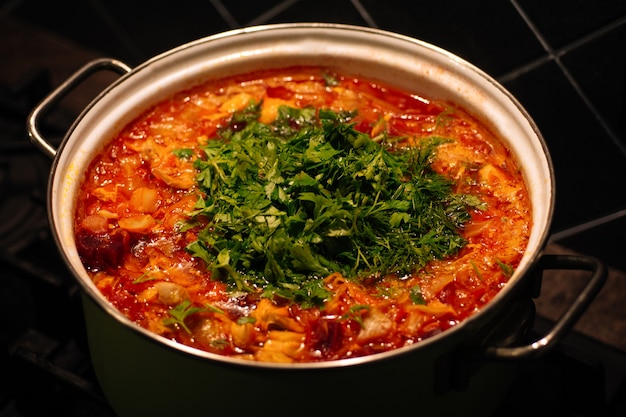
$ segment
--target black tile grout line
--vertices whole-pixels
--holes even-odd
[[[255,18],[246,23],[245,26],[249,26],[260,25],[265,23],[283,11],[297,4],[301,0],[286,0],[269,9],[264,12]],[[223,0],[210,0],[211,4],[215,7],[221,17],[225,19],[228,24],[233,28],[240,27],[239,23],[232,17],[232,15],[222,1]],[[353,6],[369,27],[378,28],[378,25],[371,15],[361,3],[359,0],[350,0]]]
[[[554,61],[570,84],[592,114],[624,156],[626,156],[626,144],[623,143],[619,136],[596,108],[580,86],[576,79],[565,65],[561,62],[561,56],[575,48],[591,41],[626,22],[626,17],[619,19],[600,30],[590,33],[560,49],[554,50],[543,36],[539,30],[516,0],[510,0],[512,4],[545,50],[548,54],[548,61]],[[540,61],[534,61],[535,64]]]
[[[269,20],[300,1],[301,0],[286,0],[274,6],[258,16],[247,23],[248,26],[252,26],[261,24],[265,23]]]
[[[551,61],[552,57],[548,55],[543,56],[538,58],[530,61],[523,65],[521,65],[514,69],[506,73],[496,77],[499,83],[503,84],[509,81],[511,81],[527,73],[528,73],[546,63]]]
[[[517,69],[501,79],[512,79],[521,74],[529,71],[546,62],[553,60],[557,65],[576,92],[622,153],[626,156],[626,145],[622,144],[621,140],[593,105],[576,80],[566,67],[561,61],[560,57],[571,51],[600,37],[626,23],[626,17],[621,18],[562,47],[554,51],[549,44],[518,3],[518,0],[511,0],[511,2],[548,54],[547,56],[531,62],[525,66]],[[554,233],[549,237],[548,242],[556,242],[590,230],[626,216],[626,209],[622,209],[615,212],[571,227]]]
[[[221,0],[209,0],[212,6],[215,8],[218,13],[231,29],[237,29],[240,25],[239,23],[225,6]]]
[[[578,39],[571,42],[562,47],[555,50],[555,54],[559,57],[575,49],[599,38],[607,34],[623,25],[626,25],[626,15],[609,23],[594,31],[588,33],[582,36]]]
[[[351,0],[352,5],[353,5],[360,15],[369,26],[373,28],[377,28],[379,27],[371,15],[361,3],[360,0]]]
[[[626,208],[604,216],[599,217],[587,222],[579,224],[574,226],[551,234],[548,239],[549,243],[557,242],[587,231],[592,230],[592,229],[622,218],[626,218]]]
[[[554,50],[554,56],[560,57],[603,36],[616,29],[622,25],[626,25],[626,16],[625,16],[610,23],[595,31],[589,33],[569,43],[564,46]],[[553,59],[552,55],[549,54],[530,61],[526,64],[512,70],[502,75],[497,77],[499,82],[503,83],[514,79],[521,75],[531,71]]]
[[[552,48],[536,26],[520,5],[519,6],[518,0],[510,0],[511,3],[532,32],[540,43],[544,49],[549,55],[551,59],[556,58]]]
[[[135,61],[139,62],[143,61],[145,55],[139,46],[125,29],[118,22],[113,13],[111,13],[109,9],[102,0],[87,0],[90,6],[109,28],[112,33],[122,44],[133,57]]]

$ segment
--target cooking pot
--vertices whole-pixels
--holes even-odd
[[[48,191],[48,205],[51,228],[65,262],[80,285],[83,308],[93,366],[108,401],[120,416],[224,415],[228,414],[315,415],[431,414],[436,415],[488,415],[496,407],[519,361],[544,354],[570,329],[601,288],[606,278],[606,266],[595,258],[579,256],[555,256],[542,254],[550,227],[555,199],[554,171],[544,140],[532,119],[513,96],[487,74],[457,56],[419,40],[381,30],[337,24],[281,24],[240,29],[204,38],[181,46],[157,56],[132,69],[118,60],[102,59],[88,63],[43,100],[28,117],[28,131],[33,143],[53,159]],[[365,357],[317,363],[293,364],[260,363],[219,356],[175,343],[138,326],[109,304],[89,278],[79,258],[74,239],[75,196],[89,161],[128,123],[152,105],[174,93],[212,79],[256,70],[295,65],[320,65],[391,84],[433,98],[454,101],[485,122],[505,142],[519,162],[530,193],[533,225],[526,254],[505,288],[479,312],[453,328],[414,345]],[[546,269],[583,269],[591,272],[587,285],[551,330],[530,344],[524,336],[534,317],[532,297],[537,296],[542,271]],[[68,92],[98,71],[115,71],[121,76],[93,100],[75,120],[57,149],[39,132],[38,123]]]

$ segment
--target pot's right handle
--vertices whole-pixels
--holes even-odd
[[[509,360],[514,359],[523,359],[535,357],[544,354],[554,346],[566,332],[570,330],[604,285],[608,273],[605,264],[596,258],[585,256],[584,255],[543,255],[539,260],[537,266],[540,272],[546,269],[566,269],[571,270],[580,269],[592,272],[587,283],[570,306],[561,316],[550,331],[540,339],[528,345],[511,347],[503,347],[497,346],[489,347],[483,352],[488,358]]]
[[[56,104],[81,82],[94,73],[99,71],[106,70],[112,71],[123,75],[131,71],[131,68],[122,62],[117,60],[106,58],[91,61],[78,70],[40,102],[33,110],[30,114],[27,120],[27,129],[31,142],[35,145],[50,158],[54,158],[56,154],[56,150],[54,146],[46,140],[39,130],[38,125],[39,120],[48,112],[50,108]]]

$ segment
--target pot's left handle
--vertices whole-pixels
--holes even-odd
[[[38,125],[39,120],[48,112],[50,108],[56,104],[79,84],[94,73],[105,70],[112,71],[123,75],[131,71],[131,68],[122,62],[117,60],[107,58],[103,58],[89,62],[73,74],[64,82],[54,90],[37,105],[30,114],[27,120],[27,130],[31,141],[35,145],[50,158],[54,158],[56,154],[56,148],[49,142],[44,137],[39,130]]]
[[[586,284],[572,303],[556,322],[546,335],[528,345],[508,347],[491,346],[484,351],[485,356],[492,359],[523,359],[540,356],[553,348],[564,334],[569,331],[587,308],[603,286],[606,280],[608,272],[604,263],[593,257],[567,254],[563,255],[542,255],[536,267],[542,271],[548,269],[582,270],[591,272]]]

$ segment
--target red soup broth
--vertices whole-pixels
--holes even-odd
[[[501,140],[482,123],[459,106],[374,81],[317,67],[296,67],[252,73],[208,82],[175,95],[146,110],[112,139],[90,164],[77,197],[75,228],[78,251],[90,277],[105,298],[132,321],[159,335],[202,350],[244,359],[271,362],[315,362],[363,356],[413,344],[453,327],[481,309],[507,284],[507,280],[522,258],[531,229],[531,211],[527,190],[517,163]],[[399,137],[402,147],[418,146],[422,139],[437,136],[446,140],[436,146],[430,168],[451,181],[454,192],[477,196],[483,205],[468,208],[469,220],[457,231],[466,243],[453,255],[433,260],[405,275],[390,273],[373,277],[347,277],[338,271],[317,278],[329,295],[321,304],[307,305],[262,292],[234,290],[206,261],[195,256],[186,248],[197,239],[202,225],[190,224],[190,215],[202,197],[195,160],[207,157],[201,147],[214,140],[235,114],[253,103],[259,104],[259,122],[269,124],[275,120],[281,106],[354,112],[349,124],[372,137],[380,136]],[[185,149],[185,158],[175,151]]]

